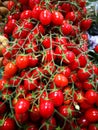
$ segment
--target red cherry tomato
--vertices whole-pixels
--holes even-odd
[[[16,64],[19,69],[23,69],[28,67],[29,63],[29,60],[27,55],[18,55],[16,58]]]
[[[48,10],[45,10],[41,11],[41,12],[39,17],[42,24],[43,25],[49,25],[51,23],[52,15],[51,17],[51,12]]]
[[[20,98],[15,105],[15,112],[18,114],[22,114],[28,111],[30,106],[29,100],[28,102],[26,99]]]
[[[54,111],[54,106],[51,100],[47,99],[49,100],[43,99],[42,99],[39,106],[39,111],[41,116],[46,119],[53,115]]]
[[[54,82],[58,88],[63,88],[68,85],[68,79],[62,74],[56,74],[54,77]]]

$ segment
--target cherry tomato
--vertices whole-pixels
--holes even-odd
[[[4,114],[6,112],[7,108],[6,104],[1,101],[0,102],[0,114]]]
[[[33,122],[35,122],[39,121],[40,117],[40,115],[39,108],[37,106],[33,106],[30,112],[30,117]]]
[[[61,13],[57,11],[53,11],[52,14],[52,23],[55,25],[62,25],[64,18],[62,14],[63,13]]]
[[[84,117],[86,116],[81,116],[77,121],[79,126],[80,125],[83,127],[87,127],[89,124],[88,120]]]
[[[32,14],[32,18],[39,20],[39,18],[41,11],[42,11],[41,6],[36,5],[33,7]]]
[[[29,62],[29,66],[31,67],[35,67],[36,66],[38,62],[38,58],[35,56],[30,55],[28,56]]]
[[[42,122],[41,122],[43,126],[42,128],[43,130],[47,130],[47,125],[48,127],[48,130],[54,130],[56,127],[56,119],[53,117],[51,117],[50,120],[49,119],[47,123],[46,120],[42,120]],[[48,125],[49,125],[50,126],[48,126]]]
[[[28,111],[30,106],[29,100],[28,102],[26,99],[20,98],[15,105],[15,112],[18,114],[22,114]]]
[[[90,76],[91,75],[89,71],[88,73],[87,69],[86,71],[85,68],[80,68],[77,73],[78,78],[82,81],[86,81]]]
[[[4,125],[0,126],[0,130],[16,130],[16,126],[15,122],[12,118],[9,118],[5,119],[3,124]]]
[[[95,91],[91,89],[87,91],[86,90],[85,97],[85,98],[89,104],[93,104],[92,105],[96,103],[97,99],[97,95],[96,91]]]
[[[75,58],[75,54],[71,51],[67,51],[63,60],[63,62],[70,64],[70,63],[74,62]]]
[[[16,64],[15,64],[11,62],[9,62],[5,67],[4,71],[4,75],[7,77],[11,77],[15,75],[17,71],[17,67]]]
[[[58,88],[63,88],[67,86],[68,84],[68,79],[62,74],[56,74],[54,77],[54,82]]]
[[[49,100],[43,99],[42,99],[39,105],[39,111],[41,116],[46,119],[53,115],[54,111],[54,106],[51,100],[47,99]]]
[[[68,12],[65,17],[66,20],[75,21],[76,17],[74,12],[72,11],[70,12]]]
[[[10,28],[9,32],[10,30],[9,34],[10,32],[10,35],[16,26],[16,20],[14,19],[10,19],[12,20],[9,20],[7,24],[8,28]]]
[[[59,68],[58,69],[60,72],[62,74],[66,77],[68,78],[69,77],[71,73],[71,69],[69,67],[65,66],[62,66]]]
[[[88,130],[98,130],[98,128],[97,124],[92,123],[94,124],[89,124]]]
[[[28,1],[29,0],[18,0],[21,4],[26,5]]]
[[[64,116],[65,117],[69,117],[72,116],[70,117],[74,116],[75,113],[74,110],[73,106],[69,107],[71,106],[67,106],[63,105],[59,107],[59,110],[60,114]]]
[[[29,113],[27,112],[26,112],[19,114],[20,113],[15,113],[15,117],[17,121],[21,124],[23,124],[27,122],[29,118]]]
[[[51,17],[51,12],[48,10],[45,10],[41,11],[41,12],[39,17],[42,24],[43,25],[49,25],[51,23],[52,15]]]
[[[18,55],[16,58],[16,64],[19,69],[23,69],[28,67],[29,63],[29,60],[27,55]]]
[[[10,1],[12,0],[8,1],[8,2],[7,6],[8,10],[12,10],[15,6],[15,5],[14,1]]]
[[[37,80],[32,78],[27,78],[29,79],[25,79],[24,82],[24,88],[27,90],[35,90],[37,88],[38,84]]]
[[[63,104],[64,100],[63,92],[60,90],[55,90],[52,92],[50,92],[48,97],[53,101],[54,106],[59,106]]]
[[[0,91],[6,89],[4,88],[8,85],[7,80],[3,79],[0,79]]]
[[[95,108],[92,108],[88,109],[85,113],[85,118],[91,123],[98,121],[98,110]]]
[[[29,6],[32,10],[35,5],[40,3],[40,0],[29,0]]]
[[[63,20],[63,24],[61,26],[61,30],[64,35],[69,35],[72,31],[72,25],[64,21]]]
[[[32,18],[32,11],[30,10],[24,10],[20,15],[20,19],[22,20]]]

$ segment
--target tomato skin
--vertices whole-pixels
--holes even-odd
[[[7,63],[7,65],[5,67],[4,71],[4,75],[9,78],[10,77],[14,76],[17,71],[17,67],[16,64],[15,64],[11,62]]]
[[[71,96],[72,94],[72,90],[70,86],[68,86],[64,88],[63,93],[64,91],[64,96],[67,98]]]
[[[62,74],[56,74],[54,77],[54,82],[58,88],[63,88],[68,85],[68,79]]]
[[[98,75],[98,67],[96,65],[92,65],[94,66],[92,67],[94,72],[94,74]]]
[[[37,88],[38,84],[37,80],[35,79],[25,79],[24,82],[24,88],[27,90],[35,90]]]
[[[26,5],[28,1],[29,0],[18,0],[21,4]]]
[[[82,91],[76,91],[74,94],[74,100],[79,103],[83,103],[85,99],[84,94],[84,92]]]
[[[13,31],[12,34],[13,38],[17,39],[21,38],[23,38],[21,39],[26,38],[27,34],[28,36],[28,31],[23,29],[23,28],[22,26],[22,30],[19,30],[18,26],[16,26]]]
[[[68,12],[65,17],[66,20],[75,21],[76,17],[74,12],[72,11],[70,12]]]
[[[41,35],[42,33],[44,36],[45,32],[45,29],[43,25],[41,24],[38,25],[38,29]]]
[[[42,11],[41,6],[36,5],[33,7],[32,14],[32,18],[39,20],[39,18],[41,11]]]
[[[88,130],[98,130],[98,128],[97,124],[89,124]]]
[[[7,23],[4,28],[4,33],[8,35],[11,34],[12,30],[13,29],[9,27]]]
[[[38,51],[38,47],[35,41],[31,41],[33,42],[27,42],[25,45],[25,47],[26,53],[30,53]]]
[[[47,75],[51,75],[55,72],[56,68],[54,63],[52,62],[48,62],[44,64],[43,70],[43,74]]]
[[[35,67],[36,66],[38,62],[38,58],[34,56],[30,55],[28,56],[29,62],[29,66],[31,67]]]
[[[71,51],[67,51],[65,55],[66,58],[63,59],[63,62],[66,63],[70,64],[70,63],[74,62],[75,58],[75,54]]]
[[[85,55],[81,54],[80,54],[78,58],[80,67],[85,67],[87,63],[87,57]]]
[[[32,30],[34,26],[33,23],[28,21],[29,20],[26,20],[22,21],[20,25],[24,27],[23,28],[28,30],[28,31]]]
[[[63,9],[66,13],[71,11],[71,4],[69,3],[63,3],[61,7],[62,7],[62,11]]]
[[[51,117],[48,123],[44,120],[41,121],[43,122],[41,122],[43,126],[42,129],[43,130],[47,130],[47,125],[49,125],[49,126],[48,130],[54,130],[56,127],[56,119],[53,117]]]
[[[78,125],[81,125],[83,127],[87,127],[89,124],[88,120],[84,117],[86,116],[84,116],[80,117],[77,121]]]
[[[53,39],[52,41],[52,42],[51,42],[50,37],[45,37],[43,41],[42,40],[42,45],[46,48],[50,48],[51,46],[52,43],[52,48],[53,46]]]
[[[22,114],[28,111],[30,106],[30,102],[25,99],[21,98],[20,98],[15,105],[15,112],[18,114]]]
[[[13,119],[9,118],[7,118],[4,122],[3,126],[0,126],[0,130],[16,130],[16,125]]]
[[[93,85],[91,81],[87,80],[83,82],[83,88],[84,90],[88,90],[93,89]]]
[[[74,115],[74,109],[71,105],[71,107],[66,105],[63,105],[59,107],[59,110],[60,114],[64,116],[65,117],[69,117]]]
[[[12,18],[16,20],[19,20],[20,18],[20,13],[17,9],[16,12],[12,14]]]
[[[94,105],[96,103],[97,99],[97,94],[94,90],[90,89],[91,90],[86,91],[85,96],[85,98],[89,104]]]
[[[10,0],[7,5],[8,10],[10,10],[10,11],[14,8],[15,4],[14,1],[12,1]]]
[[[85,7],[86,3],[86,1],[84,0],[77,0],[78,5],[82,8]]]
[[[91,74],[86,70],[84,69],[86,68],[80,68],[77,73],[78,78],[82,81],[86,81],[90,76]]]
[[[66,77],[68,78],[70,76],[71,72],[71,71],[70,67],[65,66],[63,67],[57,69],[59,69],[61,74],[62,74]]]
[[[54,111],[54,106],[51,100],[47,99],[49,100],[42,99],[39,105],[39,111],[41,116],[46,119],[50,117],[50,115],[51,117]]]
[[[86,100],[83,101],[85,102],[80,103],[80,105],[81,109],[85,110],[89,109],[93,107],[92,105],[86,102]]]
[[[59,106],[63,104],[64,100],[63,92],[60,90],[56,90],[54,91],[49,93],[48,97],[53,101],[54,106]]]
[[[39,18],[43,26],[44,25],[49,25],[51,22],[52,16],[50,11],[48,10],[45,10],[41,11]]]
[[[30,10],[24,10],[20,15],[20,19],[22,20],[32,18],[32,11]]]
[[[3,79],[0,79],[0,91],[2,91],[5,87],[7,84],[7,80]]]
[[[64,19],[63,15],[59,12],[57,11],[53,11],[52,14],[52,23],[55,25],[62,25]]]
[[[61,26],[61,32],[65,35],[69,35],[72,31],[72,25],[64,21],[63,20],[63,24]]]
[[[7,25],[10,30],[10,35],[16,26],[16,20],[14,19],[12,19],[8,21]]]
[[[21,124],[23,124],[27,122],[29,118],[29,116],[28,112],[26,112],[21,114],[15,113],[15,117],[17,121]]]
[[[35,124],[31,124],[33,123],[29,124],[28,125],[26,130],[38,130],[38,126]]]
[[[95,53],[97,53],[98,55],[98,46],[97,44],[94,48]]]
[[[37,106],[33,106],[30,112],[30,117],[33,122],[35,122],[39,121],[40,117],[40,115],[39,108]]]
[[[32,10],[35,5],[40,3],[40,0],[29,0],[29,6]]]
[[[94,123],[94,122],[98,121],[98,110],[95,108],[92,108],[88,109],[85,113],[85,117],[90,123]]]
[[[2,100],[5,100],[3,101],[8,100],[9,97],[11,96],[12,92],[10,89],[6,88],[2,91]]]
[[[84,31],[86,31],[91,27],[92,21],[91,19],[85,19],[83,20],[82,20],[80,24],[80,28]]]
[[[55,59],[54,51],[52,50],[45,50],[44,53],[46,54],[43,54],[44,62],[46,62],[46,63],[51,61]]]
[[[27,55],[18,55],[16,58],[16,64],[19,69],[23,69],[28,67],[29,63],[29,60]]]
[[[0,114],[4,114],[6,112],[7,108],[6,104],[1,101],[0,102]]]

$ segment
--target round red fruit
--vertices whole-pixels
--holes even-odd
[[[18,55],[16,58],[16,64],[19,69],[23,69],[28,67],[29,63],[29,59],[27,55]]]
[[[26,99],[20,98],[15,105],[15,112],[18,114],[22,114],[28,111],[30,106],[29,100],[28,102]]]
[[[42,11],[41,12],[39,17],[40,19],[40,23],[41,21],[42,25],[49,25],[51,23],[52,15],[51,17],[51,12],[48,10],[44,10]]]
[[[62,14],[63,13],[61,13],[57,11],[53,11],[52,14],[52,23],[55,25],[62,25],[64,18]]]
[[[87,120],[91,123],[92,121],[92,123],[98,121],[98,110],[95,108],[91,108],[89,109],[85,112],[85,116]]]
[[[54,77],[54,82],[58,88],[63,88],[68,85],[68,79],[62,74],[56,74]]]
[[[42,99],[44,100],[41,100],[39,107],[39,111],[41,116],[46,119],[52,116],[54,112],[54,106],[52,101],[48,99],[49,100],[45,99]]]
[[[56,90],[54,91],[49,93],[49,97],[53,102],[54,106],[59,106],[63,104],[64,100],[63,92],[60,90]]]

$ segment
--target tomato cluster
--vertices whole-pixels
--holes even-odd
[[[0,79],[0,90],[1,94],[0,101],[0,118],[2,122],[0,125],[0,130],[13,130],[17,129],[30,130],[74,130],[78,129],[81,130],[97,130],[98,116],[98,95],[97,91],[98,75],[98,68],[96,64],[91,61],[91,57],[89,55],[88,37],[86,31],[91,27],[92,21],[88,16],[87,18],[86,1],[84,0],[70,0],[66,1],[48,0],[18,0],[18,3],[13,3],[8,4],[8,9],[10,10],[10,14],[7,19],[7,22],[4,28],[4,35],[9,39],[9,43],[7,47],[2,50],[3,56],[3,64],[4,68],[2,76],[2,79]]]

